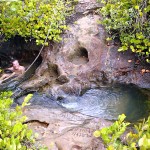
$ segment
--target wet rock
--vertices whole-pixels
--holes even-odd
[[[50,150],[52,149],[71,150],[103,150],[105,149],[103,144],[101,140],[96,138],[93,136],[93,132],[97,129],[99,129],[105,126],[110,126],[111,122],[104,120],[87,116],[75,112],[73,113],[60,109],[49,109],[42,107],[29,107],[24,110],[24,114],[27,115],[28,119],[27,123],[31,129],[32,129],[36,132],[39,133],[39,137],[37,139],[38,142],[47,146]]]
[[[68,79],[66,75],[62,75],[60,76],[55,80],[57,81],[61,84],[63,84],[69,82],[69,77]]]
[[[85,13],[85,12],[92,11],[96,10],[97,9],[102,7],[102,4],[99,3],[95,0],[79,0],[78,3],[78,4],[75,8],[75,12],[78,13],[86,14]]]

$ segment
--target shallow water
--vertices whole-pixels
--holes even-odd
[[[147,116],[150,110],[147,103],[149,98],[145,95],[138,89],[134,87],[126,86],[119,86],[121,87],[117,87],[93,89],[87,90],[82,96],[78,96],[78,97],[68,95],[61,99],[62,100],[57,101],[60,105],[71,111],[77,111],[87,115],[97,117],[113,120],[117,119],[118,115],[122,114],[123,113],[127,116],[126,120],[131,121],[136,121]]]
[[[46,107],[50,109],[55,108],[60,109],[60,108],[70,112],[79,112],[81,113],[89,116],[102,118],[110,120],[115,120],[119,117],[117,116],[124,113],[127,117],[126,120],[133,122],[148,116],[150,111],[150,106],[149,108],[148,101],[150,104],[150,100],[149,100],[147,95],[143,94],[139,89],[133,86],[118,86],[116,87],[104,88],[94,89],[90,89],[85,91],[79,96],[73,95],[69,95],[62,92],[62,93],[55,96],[44,94],[35,93],[30,101],[31,105],[33,106],[37,105]],[[16,101],[18,104],[22,104],[23,99],[21,98]]]

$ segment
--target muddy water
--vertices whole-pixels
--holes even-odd
[[[88,90],[82,94],[83,95],[77,97],[68,95],[62,96],[57,102],[58,104],[71,111],[77,111],[83,114],[95,117],[98,117],[110,120],[114,120],[117,119],[118,115],[122,114],[123,113],[127,116],[127,120],[130,121],[135,121],[142,118],[147,116],[150,110],[148,104],[148,97],[145,95],[138,89],[132,86],[120,86],[118,87],[92,89]]]

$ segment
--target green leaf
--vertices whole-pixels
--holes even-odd
[[[123,115],[119,115],[118,120],[122,122],[122,120],[123,122],[126,117],[125,114],[121,114]]]
[[[93,135],[96,137],[100,137],[100,130],[99,132],[98,130],[94,132]]]
[[[139,7],[138,4],[137,6],[136,4],[135,9],[137,9],[138,11]]]

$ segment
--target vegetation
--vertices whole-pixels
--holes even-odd
[[[150,149],[150,117],[146,120],[148,121],[143,120],[143,122],[138,124],[139,125],[134,125],[134,127],[131,131],[126,134],[125,141],[121,141],[120,138],[120,136],[126,131],[126,127],[131,123],[128,123],[124,122],[125,116],[124,114],[118,117],[118,121],[114,122],[111,126],[103,128],[100,130],[95,131],[94,134],[95,137],[100,137],[103,141],[108,150],[138,150],[138,149],[142,150],[146,150]]]
[[[22,115],[22,111],[23,107],[27,105],[27,103],[31,97],[32,95],[30,94],[26,97],[22,105],[23,106],[16,106],[16,108],[14,109],[10,109],[10,107],[13,102],[13,100],[9,97],[13,94],[10,92],[4,92],[0,94],[0,150],[31,150],[35,149],[34,145],[35,137],[32,132],[32,131],[28,129],[26,124],[24,124],[24,121],[26,121],[27,117]]]
[[[138,56],[139,56],[148,62],[150,62],[149,58],[150,52],[150,5],[150,1],[148,0],[102,0],[103,5],[104,3],[104,7],[102,7],[100,11],[103,17],[103,19],[102,24],[103,24],[110,35],[110,37],[106,40],[111,40],[116,38],[119,37],[122,45],[121,46],[118,51],[125,51],[129,49],[134,53],[138,54]]]
[[[48,42],[45,43],[45,39],[57,41],[61,40],[60,34],[61,34],[63,30],[67,28],[65,24],[65,19],[73,8],[73,6],[67,7],[72,3],[64,0],[27,0],[21,1],[23,0],[17,0],[11,1],[3,0],[5,1],[0,1],[0,35],[4,35],[5,40],[6,40],[17,35],[31,40],[32,38],[36,39],[36,43],[39,45],[44,43],[48,45]]]

